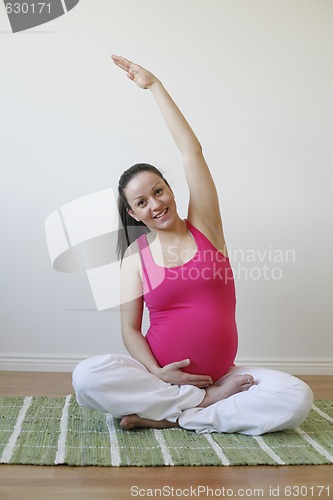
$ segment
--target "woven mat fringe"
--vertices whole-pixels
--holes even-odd
[[[41,465],[102,466],[202,466],[259,465],[283,465],[328,464],[333,463],[333,401],[329,400],[316,401],[306,421],[298,429],[267,434],[259,437],[236,434],[200,434],[176,428],[163,430],[143,429],[132,431],[124,431],[119,426],[119,421],[108,414],[79,407],[74,397],[70,395],[65,398],[39,397],[0,397],[0,463]]]

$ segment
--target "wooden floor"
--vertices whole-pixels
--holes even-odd
[[[333,465],[321,466],[313,466],[201,467],[170,467],[152,468],[124,467],[116,468],[106,467],[30,466],[0,465],[0,500],[7,500],[90,500],[109,499],[120,500],[136,498],[198,498],[202,499],[215,498],[275,498],[333,498]],[[41,395],[60,396],[72,393],[70,374],[60,373],[0,372],[0,395]],[[301,376],[311,387],[316,399],[333,399],[333,377],[325,376]]]

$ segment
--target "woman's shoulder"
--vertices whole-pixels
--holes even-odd
[[[140,264],[140,252],[139,248],[140,242],[139,244],[137,239],[129,245],[125,251],[122,261],[122,265],[126,264],[127,265],[132,264],[130,265]]]
[[[197,237],[204,237],[204,239],[208,240],[210,244],[226,256],[228,255],[224,236],[222,224],[218,227],[209,223],[209,221],[203,221],[199,219],[194,220],[190,218],[186,218],[186,222],[190,231],[195,232]]]
[[[121,276],[122,282],[126,284],[126,287],[133,287],[139,286],[140,282],[142,285],[142,269],[139,248],[136,240],[128,246],[126,250],[123,257],[121,264]]]

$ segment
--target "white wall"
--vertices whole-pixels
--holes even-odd
[[[202,143],[220,194],[226,236],[235,272],[238,299],[239,361],[281,367],[295,373],[333,373],[332,300],[332,44],[331,24],[333,3],[328,0],[134,0],[83,0],[68,14],[32,30],[12,35],[4,9],[0,6],[1,174],[0,219],[1,325],[0,369],[69,370],[78,359],[106,351],[125,352],[121,342],[118,308],[98,313],[85,274],[62,274],[52,270],[45,241],[44,224],[46,217],[61,205],[94,192],[116,186],[121,171],[138,161],[148,161],[162,168],[175,190],[181,216],[185,216],[187,194],[179,156],[149,93],[136,88],[110,61],[110,53],[119,53],[153,70],[162,80],[187,117]],[[269,258],[269,249],[275,258],[279,251],[284,263]],[[296,257],[286,262],[288,249]],[[265,279],[263,265],[269,266]],[[248,262],[254,253],[257,260]]]

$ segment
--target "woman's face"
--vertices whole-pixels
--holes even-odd
[[[172,191],[161,177],[153,172],[146,171],[138,174],[128,183],[124,191],[127,201],[132,210],[128,210],[129,214],[137,220],[141,221],[152,230],[156,230],[165,229],[169,227],[177,214],[174,196]]]

